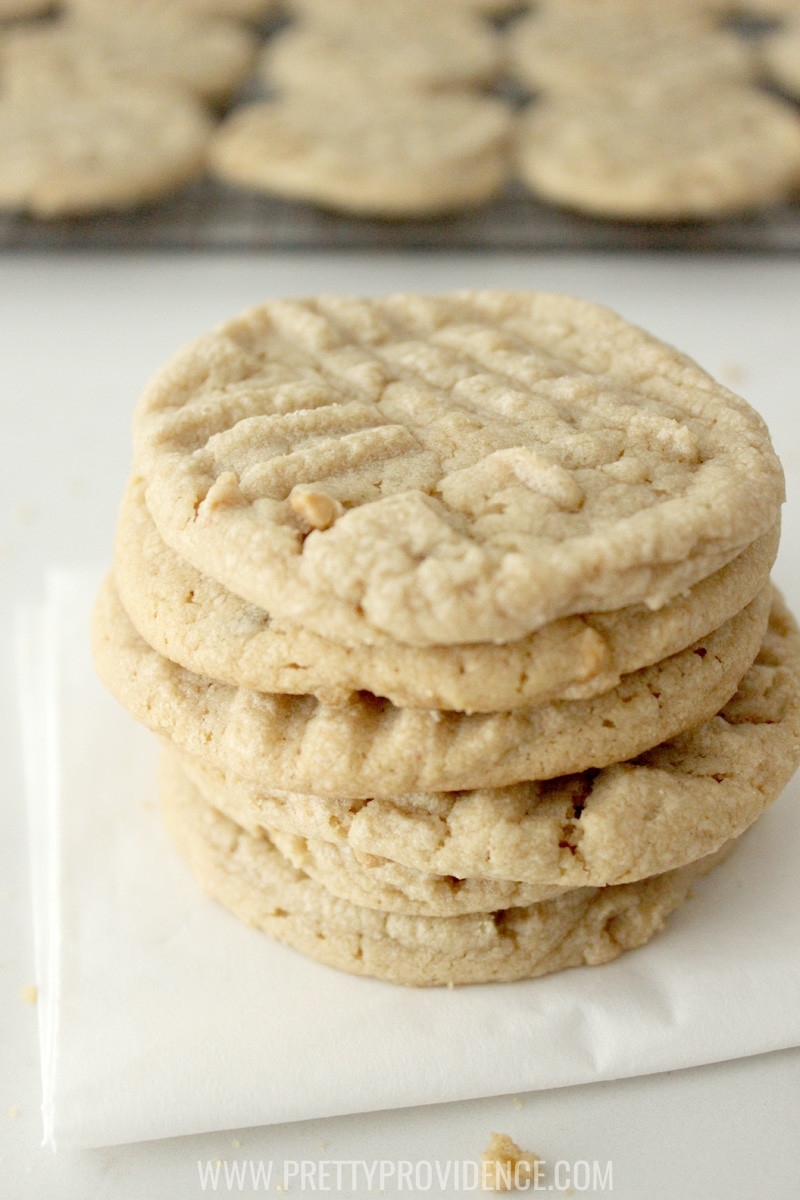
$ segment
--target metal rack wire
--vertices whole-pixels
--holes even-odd
[[[0,214],[0,249],[25,251],[114,250],[201,250],[205,251],[346,250],[613,251],[753,252],[782,254],[800,252],[800,204],[773,207],[748,217],[722,221],[661,224],[618,222],[580,217],[535,201],[520,187],[512,186],[490,206],[436,219],[387,221],[340,215],[304,204],[247,192],[206,179],[197,181],[170,199],[134,212],[45,221],[20,214]]]

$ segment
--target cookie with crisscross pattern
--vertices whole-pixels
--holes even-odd
[[[261,608],[339,640],[369,642],[377,631],[417,645],[513,640],[569,613],[620,608],[640,601],[656,608],[729,561],[775,524],[783,494],[782,472],[760,417],[687,358],[597,305],[550,294],[489,291],[358,300],[341,296],[269,302],[181,350],[147,386],[135,418],[136,464],[147,482],[147,505],[164,540],[195,566]]]

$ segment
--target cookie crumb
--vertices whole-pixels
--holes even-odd
[[[17,1107],[13,1106],[8,1109],[8,1117],[11,1119],[15,1119],[19,1116],[19,1111]]]
[[[481,1187],[487,1191],[507,1191],[518,1188],[526,1189],[537,1177],[536,1167],[540,1160],[532,1152],[524,1151],[507,1135],[493,1132],[486,1150],[482,1154]]]
[[[38,1001],[38,988],[34,983],[23,987],[21,992],[23,1000],[30,1005],[36,1005]]]
[[[337,518],[342,513],[342,508],[338,501],[323,492],[298,488],[293,489],[289,500],[292,510],[312,529],[324,530],[332,526]]]
[[[523,1108],[523,1104],[521,1098],[517,1096],[513,1098],[512,1102],[515,1109],[519,1111]]]

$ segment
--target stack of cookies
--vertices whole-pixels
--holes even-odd
[[[646,941],[782,789],[800,755],[800,634],[768,580],[777,546],[783,475],[760,417],[687,358],[602,308],[560,295],[491,291],[359,300],[332,296],[266,303],[184,348],[150,381],[135,415],[135,465],[120,512],[113,571],[102,588],[93,622],[97,668],[114,695],[167,743],[161,798],[166,825],[205,889],[248,922],[327,964],[415,986],[509,980],[609,959]]]

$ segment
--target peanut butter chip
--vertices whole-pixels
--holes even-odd
[[[337,501],[325,493],[296,488],[292,492],[290,496],[290,505],[293,510],[310,528],[323,530],[329,528],[335,521],[342,511],[341,506]]]

